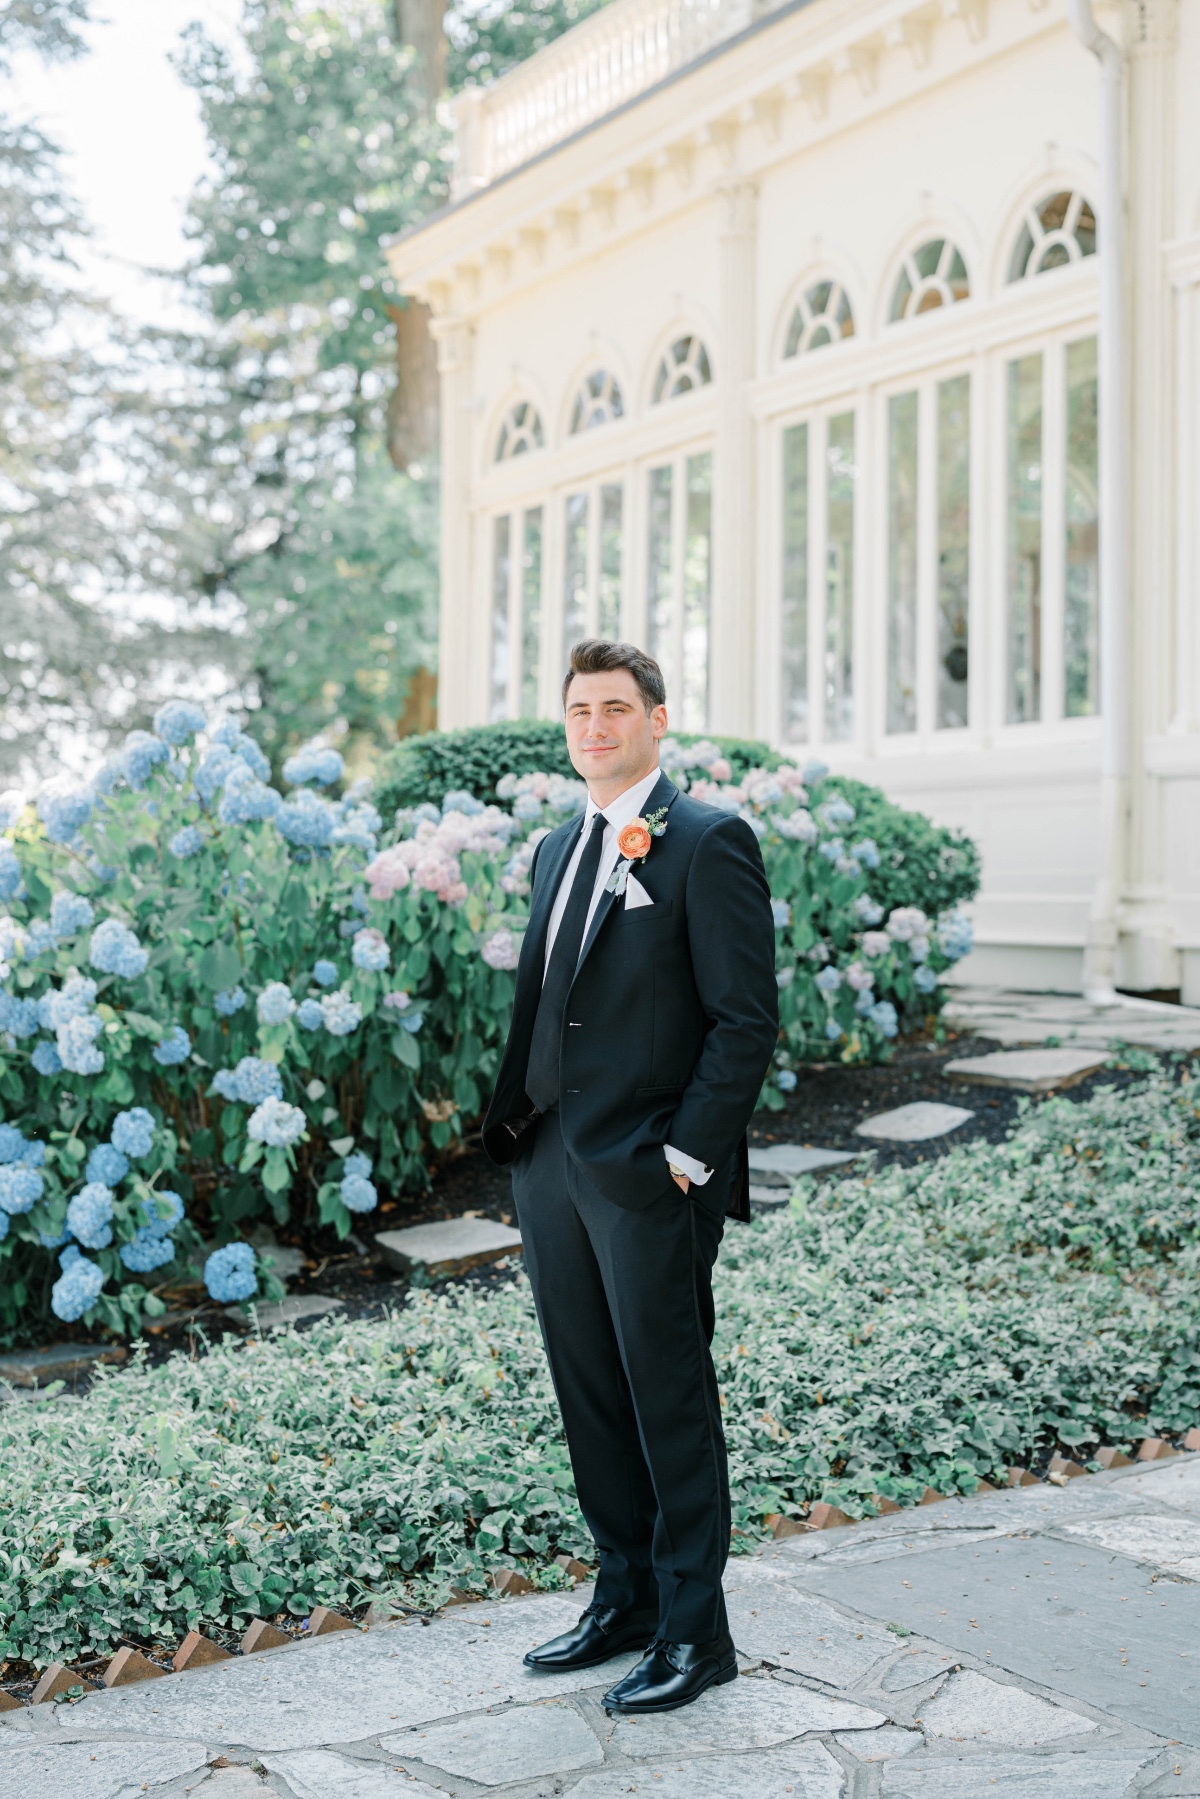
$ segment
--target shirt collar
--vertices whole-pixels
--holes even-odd
[[[656,767],[641,781],[620,795],[604,809],[598,808],[589,794],[586,808],[583,829],[585,833],[590,830],[593,818],[601,809],[607,822],[618,833],[642,813],[645,805],[662,776],[662,768]]]

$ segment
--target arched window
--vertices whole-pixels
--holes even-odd
[[[905,257],[893,293],[889,315],[890,322],[911,318],[923,313],[967,299],[970,291],[965,263],[956,246],[949,239],[935,239],[926,242]]]
[[[544,434],[540,416],[530,401],[519,401],[512,406],[505,416],[497,442],[495,460],[500,463],[544,446]]]
[[[788,358],[854,336],[854,322],[849,301],[840,283],[823,280],[808,288],[797,304],[790,323],[784,354]]]
[[[1079,261],[1096,253],[1096,220],[1090,203],[1078,192],[1063,191],[1051,195],[1036,206],[1028,208],[1012,256],[1008,278],[1010,283]]]
[[[570,425],[570,434],[574,435],[623,417],[623,400],[619,383],[610,372],[600,369],[590,374],[581,385],[574,404]]]
[[[675,340],[660,361],[653,386],[652,403],[658,403],[712,383],[711,366],[706,348],[698,337],[688,335]]]

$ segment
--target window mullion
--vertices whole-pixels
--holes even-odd
[[[587,526],[587,551],[585,628],[587,636],[593,638],[598,635],[599,580],[601,543],[600,488],[598,483],[593,482],[588,489]]]
[[[674,708],[677,723],[682,719],[684,606],[688,500],[687,481],[687,457],[681,454],[672,458],[671,575],[671,619],[670,634],[673,692],[668,696]]]
[[[523,639],[522,590],[525,510],[515,507],[510,514],[509,564],[508,573],[508,617],[509,623],[507,717],[517,719],[520,715],[521,652]]]
[[[936,656],[937,642],[936,619],[938,563],[938,484],[937,383],[928,379],[918,388],[917,572],[916,640],[917,733],[923,738],[930,736],[936,725]]]
[[[809,597],[808,614],[809,652],[808,656],[810,743],[819,744],[825,742],[825,659],[826,575],[827,415],[821,414],[811,417],[808,455],[809,477]]]
[[[1047,345],[1044,360],[1043,434],[1043,500],[1042,719],[1049,724],[1063,718],[1066,445],[1065,371],[1062,341],[1057,340]]]

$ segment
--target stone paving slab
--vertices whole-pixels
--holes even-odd
[[[114,1363],[126,1360],[129,1351],[120,1346],[99,1346],[83,1344],[60,1344],[37,1350],[28,1350],[0,1357],[0,1382],[19,1388],[34,1388],[87,1371],[101,1363]]]
[[[459,1218],[377,1233],[375,1239],[388,1264],[405,1274],[420,1266],[430,1275],[443,1276],[464,1272],[471,1268],[521,1250],[522,1243],[519,1231],[486,1218]]]
[[[631,1760],[648,1759],[686,1751],[691,1754],[740,1749],[769,1748],[815,1732],[872,1730],[888,1721],[883,1713],[820,1694],[798,1685],[770,1679],[741,1679],[706,1696],[706,1704],[689,1707],[678,1714],[617,1719],[610,1738]]]
[[[853,1162],[859,1152],[849,1152],[795,1144],[776,1144],[761,1148],[750,1148],[748,1158],[750,1173],[794,1177]]]
[[[1183,1512],[1200,1514],[1200,1456],[1190,1456],[1170,1460],[1144,1472],[1124,1472],[1120,1481],[1120,1491],[1131,1500],[1149,1501],[1155,1506],[1164,1505]]]
[[[864,1120],[856,1128],[856,1134],[872,1139],[901,1142],[917,1142],[929,1140],[948,1134],[970,1121],[976,1115],[971,1110],[938,1102],[916,1101]]]
[[[1111,1557],[1077,1544],[1027,1538],[1007,1538],[985,1547],[949,1547],[913,1559],[849,1566],[816,1563],[797,1571],[797,1584],[875,1618],[893,1622],[1064,1695],[1085,1701],[1147,1731],[1200,1746],[1200,1586],[1164,1580],[1153,1583],[1135,1565],[1122,1560],[1114,1571]]]
[[[1116,1043],[1134,1044],[1149,1048],[1186,1050],[1200,1047],[1200,1009],[1170,1005],[1123,996],[1115,1007],[1097,1007],[1077,995],[1026,993],[994,987],[962,986],[953,988],[942,1018],[952,1028],[1011,1045],[1045,1042],[1051,1036],[1064,1044],[1108,1048]]]
[[[1038,1049],[1009,1049],[982,1056],[952,1060],[944,1065],[943,1073],[950,1080],[1037,1095],[1063,1090],[1105,1067],[1106,1055],[1090,1050],[1071,1048],[1042,1048]]]
[[[851,1620],[821,1599],[802,1591],[792,1569],[754,1559],[731,1565],[726,1583],[730,1627],[740,1653],[752,1659],[767,1658],[782,1667],[835,1687],[849,1687],[862,1678],[881,1658],[896,1648],[895,1638],[884,1629],[865,1620]]]
[[[309,1750],[266,1757],[266,1764],[273,1777],[282,1777],[294,1799],[400,1799],[401,1794],[410,1797],[424,1789],[414,1785],[413,1778],[398,1767],[384,1764],[352,1761],[341,1755],[323,1750]]]
[[[1200,1581],[1200,1520],[1163,1514],[1159,1516],[1088,1520],[1064,1526],[1066,1534],[1097,1545],[1136,1562],[1195,1581]]]
[[[456,1723],[383,1738],[382,1747],[404,1759],[415,1760],[488,1786],[501,1785],[561,1772],[572,1772],[602,1765],[605,1755],[593,1732],[576,1711],[567,1704],[551,1702],[509,1711],[498,1717],[487,1714]]]
[[[225,1316],[243,1324],[256,1323],[260,1331],[276,1329],[322,1317],[343,1307],[345,1302],[341,1299],[319,1294],[286,1296],[282,1301],[265,1303],[254,1306],[231,1306],[225,1309]]]
[[[932,1738],[949,1738],[959,1742],[975,1740],[1017,1748],[1030,1748],[1097,1731],[1096,1720],[1069,1711],[1015,1685],[1006,1685],[969,1669],[953,1673],[921,1707],[920,1721],[924,1732]]]
[[[1122,1799],[1147,1759],[1082,1755],[1043,1757],[1015,1755],[991,1758],[971,1768],[972,1784],[965,1784],[962,1763],[913,1757],[886,1767],[880,1799],[975,1799],[995,1791],[1006,1799]]]
[[[651,1764],[648,1771],[619,1768],[586,1777],[572,1789],[573,1799],[621,1799],[632,1790],[647,1791],[659,1799],[845,1799],[845,1777],[839,1764],[822,1744],[808,1744],[797,1747],[744,1756],[720,1756],[679,1765],[670,1760]]]
[[[56,1743],[30,1733],[0,1730],[0,1799],[86,1799],[125,1799],[147,1786],[150,1791],[180,1776],[204,1769],[209,1759],[208,1750],[198,1742],[160,1742],[152,1741]]]

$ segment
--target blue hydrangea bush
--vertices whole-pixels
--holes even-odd
[[[362,782],[343,791],[338,752],[312,744],[285,761],[281,793],[260,748],[236,723],[177,700],[160,709],[153,732],[136,731],[90,783],[54,779],[35,798],[0,797],[0,1330],[10,1337],[46,1318],[133,1333],[179,1284],[202,1274],[211,1298],[227,1304],[281,1291],[243,1236],[264,1212],[281,1224],[307,1213],[345,1235],[385,1190],[421,1191],[432,1163],[479,1116],[497,1067],[528,908],[529,871],[538,839],[581,806],[583,785],[553,773],[504,777],[492,806],[461,790],[399,812],[385,825]],[[775,900],[783,1033],[764,1101],[778,1106],[806,1058],[878,1059],[900,1027],[938,1009],[940,974],[970,946],[966,921],[897,908],[886,919],[869,892],[874,846],[853,837],[853,807],[837,794],[821,800],[822,768],[752,769],[735,784],[715,745],[667,743],[664,760],[673,778],[704,802],[740,812],[761,839]]]

